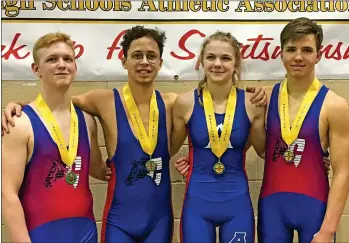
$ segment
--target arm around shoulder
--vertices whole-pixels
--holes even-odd
[[[3,136],[2,143],[2,210],[6,225],[11,238],[13,242],[30,242],[29,234],[26,225],[24,213],[22,205],[18,196],[18,193],[23,181],[25,169],[28,158],[28,144],[30,137],[31,125],[29,119],[25,114],[20,117],[15,117],[16,126],[12,128],[10,133]]]
[[[110,104],[109,102],[114,100],[114,95],[112,90],[104,89],[95,89],[85,93],[77,96],[73,96],[72,99],[73,103],[80,108],[85,111],[95,116],[100,116],[102,110],[109,106]]]

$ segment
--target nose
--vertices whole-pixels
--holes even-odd
[[[302,61],[303,59],[303,58],[302,54],[300,50],[299,50],[295,52],[295,55],[294,60],[298,61]]]
[[[149,64],[149,62],[146,55],[144,54],[143,53],[143,57],[140,63],[141,64],[147,64],[145,65]]]
[[[57,62],[58,68],[63,69],[66,67],[65,64],[64,60],[61,58],[59,58]]]
[[[214,66],[221,66],[221,63],[220,58],[216,58],[214,62]]]

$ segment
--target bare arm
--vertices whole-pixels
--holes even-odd
[[[254,148],[257,154],[262,158],[264,158],[265,146],[266,141],[265,120],[265,110],[266,110],[265,106],[261,107],[257,107],[248,101],[246,99],[246,104],[247,112],[251,122],[251,126],[249,136],[248,142],[250,145],[251,143]]]
[[[73,96],[72,99],[73,103],[81,109],[95,116],[100,116],[101,111],[105,105],[110,105],[106,102],[109,101],[109,98],[113,98],[113,92],[112,90],[102,89],[95,89],[88,92],[78,96]]]
[[[22,183],[28,154],[28,149],[27,149],[29,138],[29,131],[31,130],[30,123],[27,116],[23,116],[19,118],[15,118],[16,123],[16,127],[11,128],[11,133],[4,135],[2,141],[2,212],[8,231],[13,242],[31,242],[25,220],[23,208],[19,198],[18,193]]]
[[[343,212],[349,191],[349,114],[349,109],[347,103],[341,98],[331,101],[335,103],[330,105],[328,111],[329,137],[331,156],[331,162],[333,170],[333,178],[331,188],[329,194],[327,208],[324,220],[322,225],[320,231],[329,234],[333,234],[336,230],[342,214]]]
[[[180,94],[177,98],[173,107],[172,112],[173,120],[171,134],[171,156],[175,155],[179,151],[185,140],[187,136],[186,125],[186,121],[185,116],[188,109],[188,100],[187,98],[188,94]]]
[[[88,114],[84,113],[89,132],[90,136],[90,175],[95,178],[104,181],[106,181],[106,163],[102,158],[101,152],[98,144],[97,133],[97,125],[95,119],[95,118]]]

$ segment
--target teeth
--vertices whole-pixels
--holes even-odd
[[[144,75],[149,73],[149,71],[143,70],[139,71],[140,73],[140,74]]]

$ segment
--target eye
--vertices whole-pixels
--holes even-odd
[[[212,55],[208,55],[207,57],[206,55],[206,60],[212,61],[216,58]]]
[[[147,57],[148,60],[156,60],[157,59],[157,55],[153,54],[148,54]]]
[[[140,60],[143,58],[143,54],[141,53],[133,53],[132,56],[133,59]]]
[[[223,56],[222,59],[223,61],[228,62],[232,60],[232,58],[228,56]]]
[[[289,48],[285,50],[287,51],[285,52],[287,52],[291,53],[295,51],[295,48]]]
[[[57,58],[56,57],[52,57],[48,59],[47,58],[47,62],[56,62],[57,60]]]
[[[304,51],[307,53],[312,53],[314,51],[311,49],[305,49]]]
[[[74,60],[70,57],[66,57],[65,59],[64,57],[64,61],[70,63],[74,62],[72,61]]]

